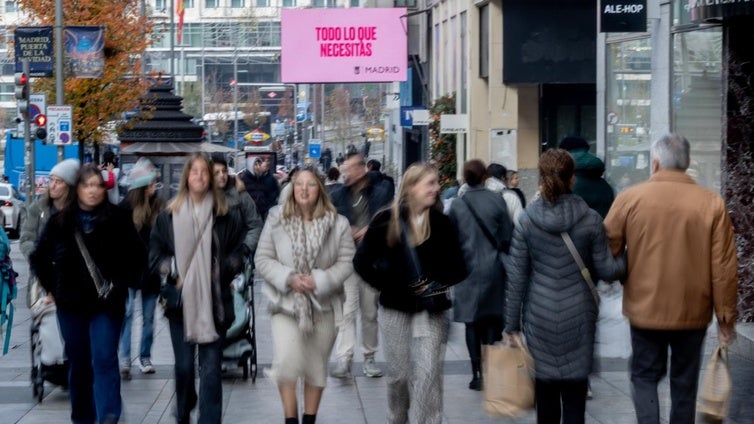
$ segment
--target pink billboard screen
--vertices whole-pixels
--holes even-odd
[[[281,65],[282,83],[315,83],[382,82],[405,81],[407,77],[407,29],[405,8],[350,8],[346,9],[283,9],[281,25]]]

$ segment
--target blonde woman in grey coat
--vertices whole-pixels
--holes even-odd
[[[349,223],[345,217],[338,215],[328,196],[322,181],[313,169],[305,168],[295,174],[291,181],[292,189],[282,205],[271,208],[262,232],[255,259],[257,269],[265,281],[263,291],[269,299],[273,342],[273,365],[269,373],[278,386],[286,424],[298,423],[297,381],[300,377],[304,383],[304,401],[303,424],[314,423],[327,378],[327,363],[337,334],[334,322],[342,317],[343,283],[354,271],[351,262],[355,250]]]

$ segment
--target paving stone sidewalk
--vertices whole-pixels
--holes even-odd
[[[18,252],[17,241],[12,244],[14,265],[21,274],[15,321],[12,330],[11,349],[7,356],[0,357],[0,423],[39,424],[69,424],[68,394],[55,385],[46,384],[44,402],[38,403],[33,397],[30,382],[30,314],[25,302],[26,263]],[[233,424],[252,423],[283,423],[282,411],[276,387],[260,372],[271,363],[270,327],[264,298],[256,287],[259,374],[256,383],[242,378],[240,367],[230,366],[223,381],[223,423]],[[175,400],[172,373],[173,356],[166,321],[157,313],[153,357],[156,374],[141,375],[136,365],[132,370],[135,374],[131,380],[122,382],[124,405],[123,423],[163,424],[175,422],[172,415]],[[346,380],[329,379],[318,416],[319,423],[384,423],[386,414],[386,378],[370,379],[360,375],[361,363],[353,364],[354,377]],[[516,419],[500,419],[488,417],[481,408],[482,394],[468,389],[469,369],[462,325],[453,323],[445,360],[444,395],[444,422],[449,424],[474,423],[536,423],[533,412]],[[636,422],[631,396],[627,359],[600,358],[600,372],[590,379],[595,397],[587,403],[587,423],[616,424]],[[753,328],[745,327],[736,353],[731,354],[731,365],[734,390],[728,423],[754,424],[754,362],[750,360],[754,347],[748,334]],[[663,422],[667,422],[669,387],[666,380],[660,386]],[[137,308],[133,347],[135,360],[141,315]],[[715,333],[711,330],[706,345],[707,356],[716,342]],[[385,367],[384,358],[379,351],[377,357],[378,365]],[[362,360],[358,348],[354,360]]]

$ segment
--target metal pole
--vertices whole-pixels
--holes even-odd
[[[34,199],[35,185],[35,141],[31,134],[31,130],[29,110],[29,101],[26,101],[26,106],[19,111],[23,119],[24,135],[25,157],[26,189],[27,199],[31,200]],[[30,71],[30,64],[29,59],[22,59],[22,71],[29,79]],[[31,84],[27,82],[29,93],[31,92]]]
[[[55,50],[56,105],[65,105],[64,92],[64,81],[63,58],[63,11],[62,0],[55,0],[54,46]],[[60,145],[57,149],[57,162],[61,162],[64,158],[64,146]],[[79,139],[79,143],[84,142]],[[34,149],[32,145],[32,155]],[[46,110],[42,112],[46,114]],[[32,161],[33,164],[33,156]]]
[[[170,21],[170,41],[169,45],[170,51],[170,75],[172,79],[173,83],[173,88],[176,89],[175,76],[175,60],[174,56],[175,50],[175,22],[174,18],[175,12],[175,0],[170,0],[170,11],[169,15]]]
[[[321,128],[320,135],[321,145],[324,146],[325,138],[325,84],[321,84],[321,96],[320,100],[321,104],[321,118],[320,122]]]
[[[237,57],[238,53],[237,46],[234,51],[233,70],[234,79],[233,96],[233,113],[234,127],[233,131],[234,147],[238,151],[238,88],[239,90],[238,80]]]

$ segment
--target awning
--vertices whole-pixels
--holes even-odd
[[[136,142],[122,148],[121,155],[177,155],[188,154],[196,152],[217,153],[225,153],[238,152],[239,150],[218,144],[204,142],[200,143],[188,142]]]

